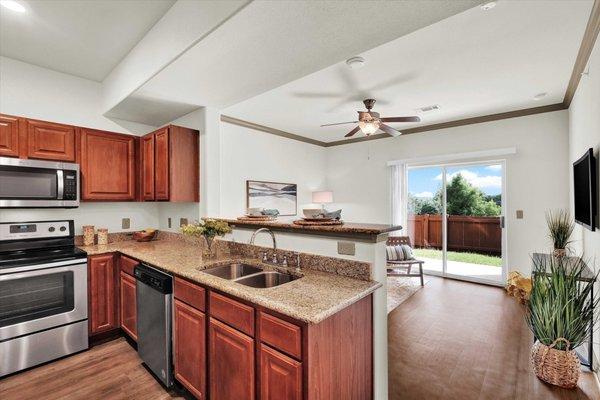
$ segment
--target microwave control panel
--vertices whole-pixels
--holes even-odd
[[[64,170],[64,185],[63,200],[76,200],[78,196],[77,195],[78,191],[77,182],[77,176],[76,171],[70,171]]]

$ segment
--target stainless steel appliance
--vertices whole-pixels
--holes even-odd
[[[87,262],[86,253],[74,246],[74,225],[72,220],[59,221],[48,221],[0,223],[0,377],[88,348]]]
[[[80,177],[78,164],[0,157],[0,208],[23,208],[40,207],[73,208],[79,206],[79,195]]]
[[[138,264],[134,269],[134,274],[136,278],[137,314],[138,353],[140,357],[157,378],[168,388],[173,385],[171,331],[172,311],[172,277],[144,264]]]

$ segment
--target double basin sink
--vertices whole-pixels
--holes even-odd
[[[292,275],[275,271],[265,271],[260,268],[250,265],[242,263],[232,263],[226,265],[216,266],[202,271],[202,272],[225,279],[233,281],[240,284],[256,288],[269,288],[281,285],[300,278]]]

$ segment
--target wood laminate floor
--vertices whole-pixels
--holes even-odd
[[[134,349],[130,346],[123,337],[97,346],[87,351],[16,374],[4,379],[0,380],[0,400],[24,400],[29,399],[60,400],[118,400],[123,399],[148,400],[185,399],[175,392],[165,390],[141,364],[141,360]]]
[[[536,378],[530,369],[529,354],[532,337],[524,321],[522,308],[517,302],[506,295],[504,289],[447,279],[431,277],[427,285],[388,315],[389,399],[417,400],[454,399],[460,400],[483,399],[551,400],[556,399],[600,399],[600,392],[594,377],[589,372],[582,374],[577,390],[566,390],[546,385]]]

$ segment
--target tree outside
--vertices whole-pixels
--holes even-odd
[[[480,189],[471,185],[460,173],[455,175],[447,186],[447,215],[453,215],[476,216],[497,216],[501,215],[501,195],[487,195]],[[432,198],[418,198],[409,194],[409,209],[414,215],[434,214],[442,214],[442,190],[440,186]]]

